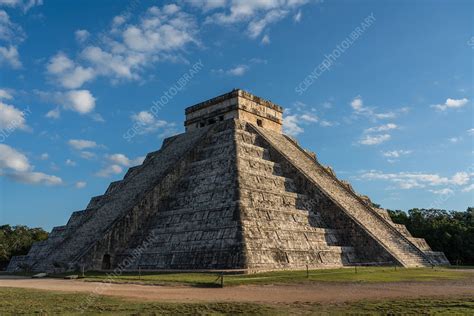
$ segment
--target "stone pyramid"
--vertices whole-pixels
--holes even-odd
[[[405,227],[392,222],[386,210],[374,207],[368,198],[357,194],[348,183],[338,179],[330,167],[323,166],[317,160],[315,154],[300,147],[296,140],[281,133],[283,108],[242,90],[233,91],[190,107],[186,109],[185,133],[165,139],[160,150],[148,154],[142,165],[130,168],[122,180],[111,183],[103,195],[93,197],[85,210],[73,212],[66,226],[55,227],[46,241],[35,243],[28,255],[13,258],[8,268],[9,272],[24,269],[53,272],[80,269],[92,270],[127,269],[170,269],[233,269],[251,272],[269,270],[336,267],[355,265],[380,265],[395,264],[407,267],[449,264],[443,253],[432,251],[423,239],[412,237]]]

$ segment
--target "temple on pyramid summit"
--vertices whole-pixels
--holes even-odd
[[[239,89],[186,108],[185,132],[165,139],[160,150],[148,154],[141,165],[130,168],[122,180],[111,183],[104,194],[91,199],[85,210],[73,212],[67,224],[53,229],[47,240],[35,243],[27,255],[14,257],[8,267],[9,271],[25,270],[47,272],[60,272],[76,270],[148,269],[153,270],[203,270],[222,269],[252,272],[286,269],[322,268],[358,265],[395,265],[413,267],[449,264],[443,253],[432,251],[424,239],[412,237],[405,226],[393,223],[386,210],[374,207],[369,198],[357,194],[347,182],[338,179],[332,169],[319,163],[314,153],[302,148],[295,139],[282,133],[282,107]]]

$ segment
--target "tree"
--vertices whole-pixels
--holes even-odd
[[[470,207],[464,212],[440,210],[441,209],[412,209],[407,212],[388,210],[392,220],[396,223],[405,225],[410,232],[415,237],[424,238],[433,250],[444,252],[449,261],[453,264],[474,265],[474,208]]]
[[[27,254],[34,242],[44,240],[48,238],[48,233],[40,228],[29,228],[26,226],[18,226],[2,225],[0,228],[0,270],[5,270],[12,256],[23,255]]]

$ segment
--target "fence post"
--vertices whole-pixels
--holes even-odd
[[[308,280],[309,278],[309,267],[310,266],[306,265],[306,276]]]
[[[141,280],[141,266],[138,267],[139,271],[139,280]]]
[[[224,274],[222,271],[221,276],[221,288],[225,287],[224,286]]]
[[[82,265],[82,276],[84,279],[85,276],[84,265]]]
[[[357,274],[357,265],[353,266],[355,267],[355,274]]]

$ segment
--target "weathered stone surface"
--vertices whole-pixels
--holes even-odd
[[[357,264],[397,264],[405,266],[424,266],[432,264],[448,264],[444,254],[432,251],[423,239],[412,237],[403,225],[394,224],[385,210],[373,208],[369,199],[360,197],[347,182],[339,181],[332,169],[319,164],[314,153],[301,149],[296,140],[281,134],[281,107],[240,90],[235,91],[187,109],[187,132],[164,140],[161,150],[148,154],[142,165],[130,168],[123,180],[112,182],[103,195],[92,198],[86,209],[72,213],[67,225],[54,228],[48,240],[34,244],[28,255],[13,258],[8,268],[11,271],[19,270],[48,271],[120,269],[244,269],[249,272],[266,270],[334,267]]]

